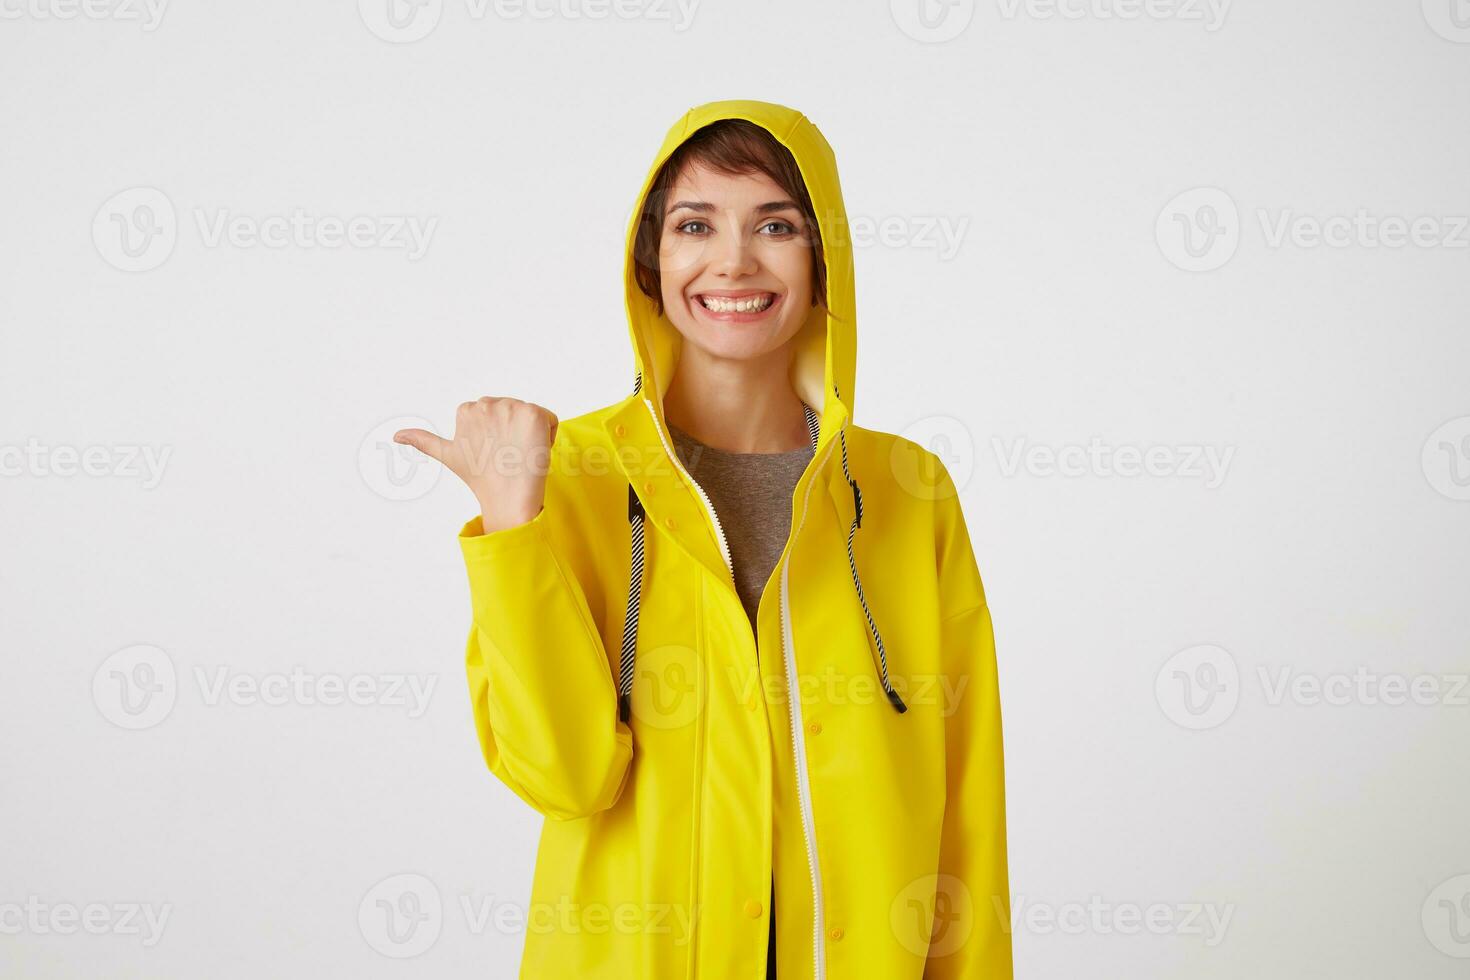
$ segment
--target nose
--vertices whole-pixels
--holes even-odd
[[[718,275],[733,277],[750,275],[757,271],[758,265],[750,242],[742,231],[736,214],[732,211],[727,217],[727,228],[733,229],[724,234],[715,236],[711,243],[710,271]]]

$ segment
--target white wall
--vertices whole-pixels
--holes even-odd
[[[20,977],[512,977],[522,938],[514,912],[529,894],[538,820],[484,770],[472,732],[462,661],[469,607],[454,533],[473,508],[467,491],[427,469],[395,491],[372,437],[405,415],[447,426],[461,399],[511,393],[570,416],[622,397],[632,378],[619,279],[624,217],[665,128],[689,106],[714,98],[765,98],[805,110],[836,147],[851,215],[888,231],[859,250],[859,424],[923,437],[952,460],[994,612],[1003,682],[1018,977],[1459,978],[1470,955],[1467,751],[1470,536],[1470,192],[1470,25],[1463,0],[1415,3],[1068,0],[1053,17],[1041,0],[934,3],[927,29],[909,0],[875,4],[633,1],[638,17],[593,19],[585,0],[546,20],[468,0],[431,0],[395,35],[381,1],[141,6],[141,0],[0,0],[0,463],[0,839],[0,973]],[[364,216],[373,235],[411,218],[427,248],[237,244],[211,237],[222,218],[252,227],[297,210],[314,221]],[[372,686],[366,705],[326,705],[294,689],[276,706],[228,689],[300,672]],[[395,946],[374,903],[407,883],[444,904],[412,944]],[[114,221],[150,219],[166,236],[130,258]],[[1116,476],[1114,453],[1154,448],[1152,474]],[[100,934],[55,932],[94,902]],[[420,684],[424,703],[390,704],[393,678]],[[1347,232],[1338,245],[1312,244],[1313,223]],[[1080,465],[1067,476],[1045,467],[1048,451]],[[1431,703],[1389,703],[1401,682]],[[1313,678],[1341,697],[1311,704]]]

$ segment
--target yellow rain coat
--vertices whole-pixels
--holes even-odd
[[[649,170],[627,231],[626,304],[637,374],[633,394],[615,404],[559,422],[543,510],[526,523],[485,535],[477,516],[459,534],[473,604],[466,667],[480,748],[493,775],[544,816],[520,977],[524,979],[760,980],[765,978],[772,874],[775,886],[777,973],[782,980],[999,980],[1012,977],[1001,724],[991,618],[955,486],[940,459],[911,440],[853,424],[856,346],[853,254],[833,151],[815,125],[795,110],[761,101],[722,101],[693,108],[671,127]],[[815,453],[792,495],[790,536],[759,603],[756,640],[737,594],[719,516],[674,453],[661,402],[677,363],[681,337],[635,284],[632,254],[638,216],[659,166],[695,129],[731,117],[760,124],[793,153],[809,191],[824,245],[829,311],[810,317],[798,338],[791,379],[815,434]]]

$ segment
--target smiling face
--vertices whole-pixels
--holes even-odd
[[[743,360],[757,358],[784,347],[801,329],[814,307],[814,275],[811,230],[797,202],[764,172],[730,176],[696,162],[685,169],[668,193],[659,246],[660,287],[666,316],[687,342],[716,357]]]

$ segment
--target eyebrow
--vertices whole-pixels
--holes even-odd
[[[672,214],[675,210],[686,209],[701,213],[709,213],[717,210],[715,205],[707,202],[697,201],[680,201],[675,203],[668,208],[667,214]],[[780,200],[766,203],[759,205],[754,209],[756,213],[762,214],[786,210],[800,211],[799,205],[790,200]]]

